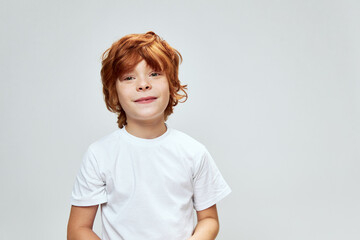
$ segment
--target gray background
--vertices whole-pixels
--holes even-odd
[[[184,61],[180,68],[180,78],[183,84],[188,84],[189,99],[186,103],[178,105],[168,121],[170,126],[185,132],[207,146],[223,175],[234,191],[218,204],[221,229],[217,239],[275,240],[302,239],[360,239],[360,194],[359,190],[360,144],[359,114],[360,101],[359,64],[360,52],[359,15],[359,1],[280,0],[208,1],[8,1],[0,3],[1,63],[0,102],[1,111],[0,130],[0,178],[1,190],[0,239],[65,239],[70,208],[69,201],[72,188],[84,152],[89,144],[116,129],[116,115],[107,111],[102,97],[100,77],[100,55],[115,41],[128,33],[143,33],[152,29],[182,53]],[[101,233],[101,220],[98,212],[94,231]]]

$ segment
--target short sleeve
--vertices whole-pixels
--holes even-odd
[[[80,206],[87,206],[96,205],[107,202],[106,188],[106,184],[101,177],[98,163],[92,151],[90,145],[85,153],[84,153],[81,165],[75,180],[70,201],[71,205]]]
[[[196,211],[200,211],[210,207],[218,202],[222,199],[226,197],[232,191],[224,179],[208,150],[205,148],[202,156],[200,160],[195,163],[195,169],[193,178],[194,186],[194,207]]]

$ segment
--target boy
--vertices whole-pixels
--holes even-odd
[[[152,31],[144,34],[134,34],[126,35],[106,50],[102,56],[102,64],[101,75],[106,105],[109,110],[118,114],[118,129],[91,144],[86,151],[72,191],[71,208],[67,231],[69,240],[92,239],[100,239],[92,230],[94,220],[99,204],[101,204],[102,232],[102,240],[214,240],[218,233],[219,226],[216,203],[232,192],[222,176],[205,146],[185,133],[172,128],[165,122],[180,99],[187,96],[186,90],[187,85],[181,85],[178,76],[178,68],[182,55]],[[194,230],[194,210],[196,210],[198,222]],[[181,89],[186,95],[178,94]]]

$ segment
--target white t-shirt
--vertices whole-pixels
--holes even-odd
[[[223,178],[214,161],[205,146],[185,133],[170,127],[166,124],[167,128],[166,132],[157,138],[149,139],[140,138],[128,133],[124,127],[116,130],[91,144],[83,156],[83,160],[75,181],[70,202],[73,206],[88,206],[101,204],[102,234],[102,240],[162,240],[166,239],[177,240],[186,240],[191,236],[195,226],[194,217],[194,209],[200,211],[212,206],[229,194],[231,190]]]

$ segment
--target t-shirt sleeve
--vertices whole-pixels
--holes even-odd
[[[212,157],[206,148],[200,160],[195,163],[195,169],[193,178],[194,184],[194,207],[196,211],[200,211],[210,207],[218,202],[229,194],[232,190],[226,182],[223,177],[216,165]]]
[[[107,202],[106,187],[106,183],[101,177],[98,163],[92,150],[90,145],[87,150],[84,154],[80,168],[76,177],[72,192],[70,201],[71,205],[80,206],[87,206],[96,205]]]

